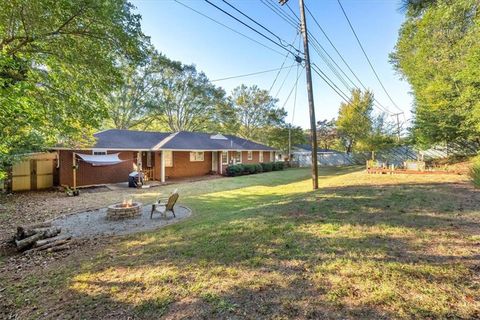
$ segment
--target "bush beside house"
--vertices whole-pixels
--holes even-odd
[[[248,164],[243,164],[229,165],[226,169],[226,175],[231,177],[236,176],[265,172],[283,170],[284,168],[284,162],[276,162],[274,163]]]

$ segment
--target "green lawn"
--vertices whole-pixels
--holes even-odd
[[[14,272],[5,272],[0,275],[0,288],[4,286],[2,302],[7,313],[16,312],[20,318],[55,318],[64,317],[117,319],[130,317],[155,318],[163,315],[167,318],[276,318],[374,318],[480,318],[480,195],[463,176],[443,175],[366,175],[357,168],[321,169],[319,190],[313,193],[308,170],[300,169],[177,185],[183,202],[195,211],[192,217],[178,224],[152,232],[110,240],[41,267]],[[156,198],[159,188],[135,196],[146,202]],[[159,190],[166,193],[175,187],[167,186]]]

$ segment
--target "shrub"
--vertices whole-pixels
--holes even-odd
[[[260,173],[263,172],[263,169],[261,164],[255,164],[256,172],[256,173]]]
[[[256,166],[255,164],[245,164],[244,167],[244,173],[247,174],[253,174],[257,173]]]
[[[263,173],[264,172],[268,172],[273,170],[273,168],[272,163],[261,163]]]
[[[226,169],[226,175],[231,177],[238,176],[243,174],[245,169],[244,170],[244,165],[240,164],[235,164],[237,165],[229,165]]]
[[[472,166],[470,170],[469,174],[475,187],[478,188],[480,188],[480,156],[478,156],[473,159],[473,161]]]
[[[284,170],[284,162],[276,162],[273,164],[277,171]]]

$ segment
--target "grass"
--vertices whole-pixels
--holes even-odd
[[[319,191],[312,192],[308,170],[301,169],[178,185],[182,203],[191,207],[195,213],[188,220],[153,232],[127,236],[70,256],[44,269],[38,268],[23,272],[11,272],[0,274],[0,283],[5,284],[4,299],[5,309],[21,318],[54,318],[77,315],[82,318],[154,318],[162,316],[169,318],[356,318],[478,318],[480,307],[479,257],[480,251],[480,197],[463,176],[443,175],[393,175],[367,175],[354,168],[330,168],[321,170]],[[156,189],[135,194],[136,199],[146,202],[151,201],[159,194]],[[173,186],[160,189],[166,195]]]

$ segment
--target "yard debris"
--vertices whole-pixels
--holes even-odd
[[[53,251],[69,249],[68,244],[71,237],[59,236],[62,228],[52,226],[51,222],[44,222],[23,226],[17,226],[17,232],[13,238],[13,242],[14,242],[18,251],[25,252],[39,251],[46,250],[50,252]]]

